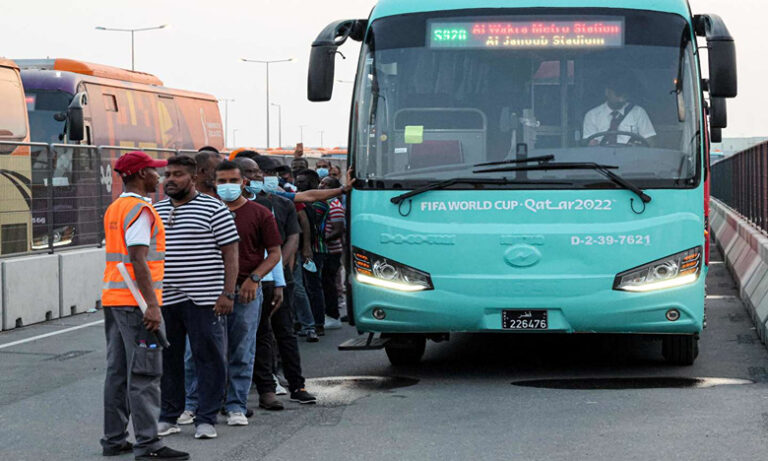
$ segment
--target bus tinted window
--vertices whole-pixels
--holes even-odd
[[[20,80],[18,74],[12,69],[0,67],[0,139],[11,139],[20,140],[26,137],[26,130],[25,103],[24,96]]]

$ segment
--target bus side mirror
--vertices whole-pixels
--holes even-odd
[[[362,41],[367,25],[367,20],[340,20],[327,25],[313,43],[310,55],[308,79],[308,100],[315,102],[329,101],[332,96],[335,71],[335,60],[338,48],[349,38],[358,41]]]
[[[718,128],[722,129],[727,127],[727,107],[725,98],[712,97],[710,100],[710,108],[709,110],[710,126],[714,128]]]
[[[75,95],[72,101],[68,107],[67,116],[67,128],[68,140],[79,142],[84,139],[84,114],[83,107],[87,102],[86,92],[82,92]]]
[[[711,127],[710,130],[710,143],[721,143],[722,141],[722,129],[720,128]]]
[[[709,86],[710,96],[717,97],[731,98],[737,96],[737,67],[734,40],[722,19],[716,15],[696,15],[694,20],[696,35],[706,37],[707,43],[709,63]]]

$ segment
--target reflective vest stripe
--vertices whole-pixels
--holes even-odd
[[[106,262],[122,262],[126,264],[131,264],[130,255],[125,255],[118,253],[107,253],[106,258]],[[165,257],[165,252],[159,252],[150,248],[146,259],[148,262],[155,261],[164,261]]]
[[[127,283],[123,281],[109,281],[104,284],[104,289],[129,289]],[[152,286],[152,290],[162,290],[163,283],[162,281],[156,282],[153,281]]]

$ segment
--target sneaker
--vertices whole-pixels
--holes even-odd
[[[251,418],[253,416],[254,412],[251,408],[248,408],[245,414],[246,418]]]
[[[318,336],[325,336],[325,332],[324,325],[315,325],[315,330]]]
[[[185,410],[179,417],[177,420],[177,424],[180,425],[188,425],[193,423],[195,419],[195,413],[189,410]]]
[[[349,317],[346,315],[345,315],[340,318],[341,323],[342,322],[349,322]]]
[[[313,395],[306,391],[306,389],[302,388],[291,392],[290,400],[295,402],[299,402],[301,404],[314,404],[317,402],[317,398]]]
[[[288,393],[286,389],[281,384],[277,376],[273,374],[273,377],[275,385],[275,394],[278,395],[287,395]]]
[[[324,325],[324,329],[332,330],[335,329],[340,329],[342,328],[342,324],[340,320],[330,317],[326,317],[325,323]]]
[[[301,329],[299,330],[297,330],[296,335],[300,337],[305,337],[308,335],[308,331],[310,330]]]
[[[217,433],[214,426],[210,424],[205,423],[201,423],[196,427],[195,436],[194,434],[195,439],[210,439],[217,438]]]
[[[103,456],[118,456],[133,451],[133,446],[130,442],[126,441],[122,445],[115,447],[103,448],[103,453],[102,451]]]
[[[155,460],[159,459],[172,460],[187,460],[190,458],[189,454],[181,451],[174,450],[168,447],[163,447],[155,451],[145,453],[141,455],[135,457],[135,460]]]
[[[180,433],[181,431],[180,427],[176,424],[165,422],[159,422],[157,426],[158,436],[163,437],[171,435],[176,433]]]
[[[227,423],[230,426],[247,426],[249,423],[244,413],[240,412],[228,412]]]
[[[284,404],[277,399],[276,393],[270,392],[266,392],[261,394],[259,398],[259,407],[271,411],[279,411],[284,409]]]
[[[315,330],[308,330],[306,336],[306,341],[310,343],[314,343],[319,342],[319,338],[318,335]]]

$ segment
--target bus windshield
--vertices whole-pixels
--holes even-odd
[[[479,164],[554,155],[552,162],[589,162],[618,167],[613,171],[642,188],[692,187],[698,183],[701,171],[700,106],[695,59],[696,47],[686,20],[673,14],[617,9],[592,9],[502,10],[494,9],[428,13],[380,18],[371,24],[363,46],[356,86],[352,138],[357,175],[379,188],[401,188],[454,178],[504,178],[499,187],[526,188],[538,182],[550,187],[611,187],[601,173],[588,169],[482,172]]]
[[[4,67],[0,67],[0,139],[5,139],[22,140],[27,136],[26,123],[26,118],[24,108],[24,95],[18,73],[13,69]]]
[[[36,142],[57,143],[63,142],[65,127],[63,116],[66,116],[68,107],[74,95],[62,91],[27,89],[27,107],[29,115],[30,128],[32,141]],[[61,121],[56,119],[57,114],[61,114]]]

